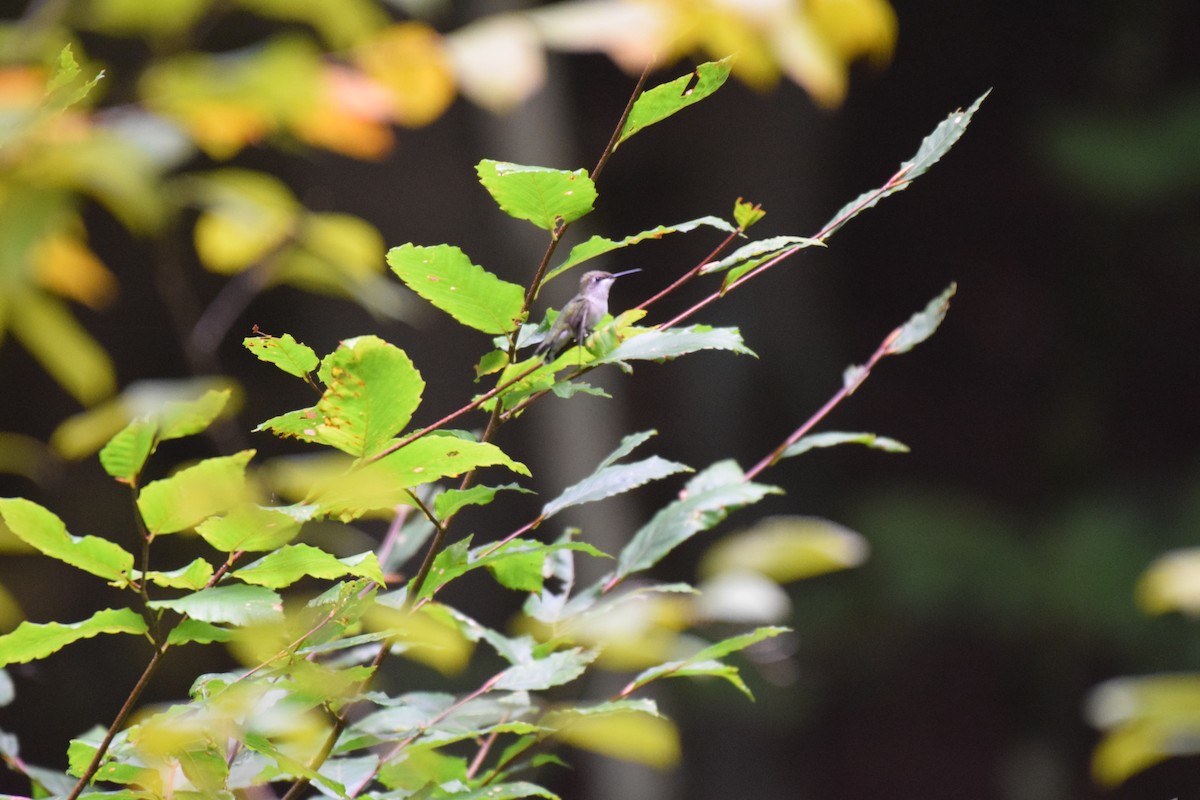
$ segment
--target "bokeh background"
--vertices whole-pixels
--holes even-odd
[[[892,57],[855,60],[844,99],[820,82],[733,80],[715,96],[627,142],[601,177],[597,210],[570,231],[573,242],[595,233],[615,237],[708,214],[726,215],[740,195],[766,208],[755,235],[812,234],[845,202],[884,181],[946,114],[993,90],[962,140],[927,176],[852,222],[822,251],[810,250],[702,313],[703,322],[738,326],[759,360],[712,352],[605,380],[615,399],[550,400],[505,431],[501,446],[530,465],[546,493],[580,478],[626,431],[657,428],[656,453],[700,467],[727,456],[752,465],[839,388],[843,367],[865,360],[884,335],[954,280],[960,288],[942,330],[910,355],[886,361],[824,427],[885,433],[913,448],[903,457],[844,447],[786,461],[766,476],[787,491],[725,524],[731,530],[769,514],[829,517],[863,534],[872,550],[863,567],[790,586],[795,634],[786,663],[744,669],[759,699],[752,705],[726,687],[678,684],[658,699],[684,730],[685,762],[669,773],[573,754],[578,769],[545,779],[567,797],[959,798],[1002,799],[1200,797],[1200,758],[1182,753],[1110,787],[1095,781],[1091,760],[1101,736],[1086,714],[1095,688],[1112,678],[1197,669],[1200,638],[1185,614],[1147,615],[1135,598],[1139,578],[1161,553],[1200,540],[1198,301],[1200,297],[1200,11],[1187,2],[995,3],[896,0]],[[360,159],[289,129],[230,150],[187,151],[170,175],[233,165],[276,175],[309,210],[355,214],[377,227],[385,245],[452,243],[508,280],[525,281],[541,256],[545,235],[501,215],[473,176],[482,157],[568,168],[594,164],[634,82],[607,54],[549,49],[542,84],[501,113],[474,96],[396,128],[394,145]],[[155,237],[132,233],[110,206],[87,198],[77,206],[89,245],[120,285],[110,302],[66,306],[111,357],[117,391],[140,381],[224,374],[244,386],[243,410],[227,435],[271,454],[287,450],[249,428],[309,398],[247,355],[238,344],[254,325],[329,350],[345,337],[372,331],[406,349],[426,376],[429,420],[474,392],[470,361],[487,344],[401,295],[379,295],[393,319],[318,293],[212,274],[192,251],[193,208]],[[62,457],[62,421],[108,398],[71,395],[11,333],[0,347],[0,428],[7,432],[1,489],[51,506],[79,533],[127,526],[126,500],[91,458]],[[137,106],[137,72],[180,51],[228,52],[285,33],[320,42],[313,25],[228,2],[199,14],[197,27],[159,39],[113,33],[87,21],[104,3],[6,3],[5,65],[38,59],[28,25],[41,24],[49,45],[71,24],[78,53],[109,70],[100,107]],[[65,739],[111,716],[141,667],[120,650],[89,642],[16,675],[19,690],[0,727],[19,733],[27,760],[61,766]],[[98,605],[94,587],[31,558],[6,557],[0,576],[28,619],[75,618]],[[690,234],[630,249],[604,267],[644,269],[613,289],[613,307],[631,306],[669,283],[716,243],[712,234]],[[377,6],[396,20],[422,19],[441,35],[534,3],[428,2]],[[624,504],[608,504],[574,520],[598,537],[632,531],[672,489]],[[233,310],[219,340],[190,351],[180,339],[233,282]],[[512,530],[530,509],[511,508],[511,518],[471,516],[479,536]],[[77,677],[82,659],[117,692],[110,698]],[[699,544],[666,567],[689,579]],[[161,700],[187,691],[184,673],[154,690]],[[541,306],[565,301],[571,279],[549,285]],[[687,70],[692,54],[653,75],[658,82]],[[703,295],[700,288],[656,311],[662,317]],[[210,454],[187,444],[167,452],[178,459]],[[355,132],[320,133],[352,142]],[[403,45],[438,47],[436,37]]]

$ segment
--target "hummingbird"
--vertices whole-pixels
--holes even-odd
[[[545,356],[547,361],[552,360],[572,339],[581,345],[594,327],[607,312],[609,290],[616,278],[641,271],[639,268],[615,273],[600,271],[590,271],[583,274],[580,280],[579,291],[562,309],[552,326],[534,352],[535,356]]]

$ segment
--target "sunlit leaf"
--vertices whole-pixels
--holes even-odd
[[[116,479],[127,483],[131,482],[137,477],[157,442],[157,423],[146,419],[137,419],[130,423],[115,436],[100,450],[99,459],[107,474]]]
[[[868,557],[869,545],[861,535],[834,523],[815,517],[788,516],[766,518],[747,530],[726,536],[711,547],[703,557],[699,569],[702,575],[709,576],[740,570],[751,570],[781,582],[789,582],[860,565]]]
[[[21,498],[0,498],[0,518],[12,534],[45,555],[110,581],[123,582],[128,580],[133,570],[134,556],[115,543],[95,536],[76,537],[68,533],[62,520],[50,511],[31,501]]]
[[[278,179],[264,173],[241,169],[225,168],[192,179],[206,208],[196,221],[195,236],[196,253],[207,269],[222,274],[233,274],[254,265],[279,248],[295,232],[301,209],[290,190]]]
[[[224,512],[246,498],[245,468],[256,451],[246,450],[234,455],[211,458],[180,470],[169,477],[147,484],[138,495],[138,507],[149,530],[156,534],[172,533],[193,527],[209,516]]]
[[[419,403],[426,384],[405,352],[374,336],[364,336],[345,342],[327,358],[322,370],[329,373],[326,389],[316,407],[320,420],[317,430],[318,439],[358,458],[367,458],[383,450],[408,423]]]
[[[319,361],[314,351],[305,345],[296,341],[289,333],[276,337],[259,332],[256,336],[243,338],[243,345],[258,358],[265,362],[273,364],[285,372],[294,376],[303,378],[316,369]]]
[[[340,559],[327,552],[305,544],[291,544],[279,548],[253,563],[232,572],[232,576],[246,583],[274,588],[286,587],[305,577],[334,579],[350,575],[368,578],[380,584],[386,583],[374,554],[370,552]]]
[[[63,624],[54,622],[42,624],[23,622],[11,633],[0,636],[0,666],[15,663],[24,663],[43,658],[76,641],[107,633],[145,634],[147,630],[145,620],[131,609],[108,609],[97,612],[86,620],[77,623]]]
[[[353,53],[354,62],[368,75],[387,90],[393,109],[391,113],[399,124],[409,127],[419,127],[429,124],[441,116],[453,101],[456,93],[456,83],[446,46],[440,34],[430,26],[420,21],[412,20],[393,24],[357,47]]]
[[[513,490],[524,493],[532,493],[532,491],[516,484],[506,484],[499,486],[476,485],[464,490],[450,489],[438,495],[434,500],[434,510],[437,517],[443,520],[456,514],[464,507],[471,505],[489,505],[494,498],[497,492],[504,490]]]
[[[229,388],[219,390],[211,389],[205,391],[200,397],[189,400],[168,400],[154,415],[158,422],[158,439],[163,441],[195,435],[204,431],[226,410],[232,393]]]
[[[196,590],[205,586],[213,574],[213,569],[211,564],[203,558],[196,558],[187,566],[171,571],[150,571],[143,574],[139,572],[135,573],[135,578],[144,579],[158,586],[169,588]]]
[[[113,365],[108,355],[59,301],[39,292],[25,292],[8,303],[9,330],[63,388],[84,405],[90,405],[112,394],[116,385]]]
[[[1086,712],[1090,722],[1105,733],[1093,756],[1092,772],[1102,786],[1113,787],[1153,765],[1171,757],[1196,755],[1200,747],[1200,674],[1180,673],[1109,680],[1095,688],[1087,699]]]
[[[1193,547],[1174,550],[1163,554],[1150,565],[1140,578],[1137,587],[1137,598],[1139,606],[1148,613],[1155,614],[1178,611],[1194,616],[1200,614],[1200,548]]]
[[[283,609],[281,597],[269,588],[239,584],[232,584],[204,589],[178,598],[152,601],[148,603],[149,607],[157,609],[169,609],[203,622],[247,625],[282,620]]]
[[[556,738],[568,744],[605,755],[661,769],[666,768],[678,762],[681,751],[678,730],[669,720],[637,710],[611,710],[604,713],[576,713],[574,709],[568,708],[550,712],[539,722],[544,726],[554,729]]]
[[[733,215],[738,227],[744,231],[762,219],[766,214],[761,205],[745,201],[739,197],[735,204]]]
[[[416,610],[395,609],[380,605],[373,607],[362,620],[369,629],[388,631],[394,650],[408,658],[432,667],[445,674],[456,674],[466,667],[473,649],[473,643],[462,635],[455,624],[444,618],[435,604],[427,604]]]
[[[481,182],[504,212],[516,218],[527,220],[543,229],[552,230],[559,224],[573,222],[591,211],[597,195],[595,188],[586,171],[582,169],[571,171],[501,162],[485,159],[476,168]]]
[[[467,471],[486,466],[504,466],[517,473],[528,475],[528,469],[522,464],[513,460],[492,444],[467,441],[453,437],[426,436],[385,457],[334,480],[317,492],[315,501],[324,512],[349,520],[373,509],[390,508],[406,500],[405,490],[443,477],[460,475]]]
[[[728,57],[718,61],[701,64],[691,73],[646,91],[636,101],[618,139],[618,145],[643,129],[667,118],[686,107],[706,98],[720,88],[729,76],[734,58]]]
[[[252,504],[234,506],[226,515],[209,517],[196,526],[197,533],[210,545],[221,552],[250,551],[270,551],[285,545],[298,535],[306,509],[300,508],[301,513],[288,513],[287,509],[262,507]]]
[[[511,330],[519,320],[525,293],[520,286],[502,280],[470,260],[459,248],[448,245],[429,247],[406,244],[388,251],[387,263],[409,288],[463,324],[486,333],[503,334]]]

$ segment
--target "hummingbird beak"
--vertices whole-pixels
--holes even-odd
[[[635,273],[642,271],[642,268],[636,268],[612,274],[612,277],[615,278]]]

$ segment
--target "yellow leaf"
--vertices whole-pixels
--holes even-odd
[[[678,762],[681,750],[678,731],[669,720],[638,711],[633,711],[583,715],[566,712],[552,711],[540,720],[541,725],[557,730],[554,736],[570,745],[612,757],[661,769],[669,767]]]
[[[1200,614],[1200,548],[1187,548],[1166,553],[1157,559],[1145,572],[1139,581],[1136,594],[1138,603],[1149,614],[1159,614],[1177,610],[1194,616]]]
[[[233,274],[256,264],[278,248],[291,236],[296,226],[300,208],[288,188],[280,181],[266,174],[240,169],[224,169],[209,174],[202,179],[201,189],[207,209],[197,220],[194,236],[197,254],[206,269],[222,274]]]
[[[707,577],[746,570],[757,572],[779,582],[789,582],[856,566],[865,560],[869,552],[869,545],[859,534],[824,519],[800,516],[783,516],[764,519],[751,528],[726,536],[709,548],[699,566],[700,574]]]
[[[408,658],[434,668],[445,675],[455,674],[462,671],[468,664],[474,645],[460,633],[458,627],[444,615],[436,603],[423,605],[419,610],[395,609],[376,604],[368,611],[363,620],[366,627],[371,630],[386,630],[393,638],[393,648]]]
[[[394,24],[355,51],[354,60],[362,70],[388,88],[395,101],[394,118],[398,123],[410,127],[420,127],[438,118],[453,100],[456,92],[454,78],[442,39],[434,29],[418,21]]]
[[[115,297],[118,285],[115,277],[82,241],[64,233],[56,233],[41,239],[33,246],[31,257],[35,279],[43,288],[98,310],[110,304]]]
[[[115,388],[115,376],[112,363],[108,355],[58,300],[39,292],[26,292],[12,303],[10,309],[10,328],[13,333],[59,384],[82,404],[90,405],[112,394]]]
[[[328,66],[322,74],[320,95],[316,106],[310,114],[299,117],[293,122],[293,129],[298,137],[309,144],[360,159],[380,159],[390,151],[394,143],[390,122],[395,112],[395,101],[390,91],[376,80],[356,70],[339,66]]]
[[[865,56],[877,63],[884,63],[890,59],[894,48],[898,26],[895,12],[885,0],[808,0],[804,7],[814,26],[820,33],[821,37],[846,63]]]

